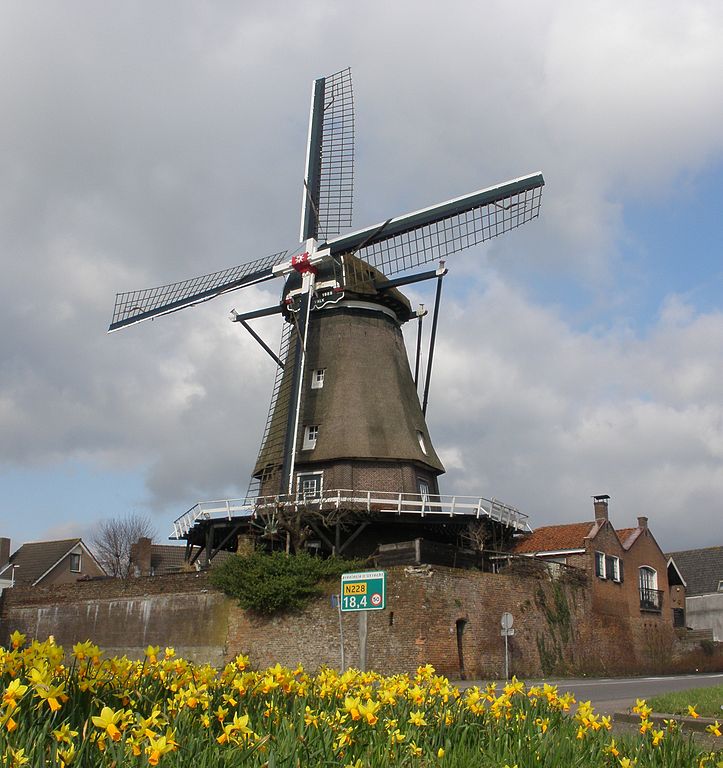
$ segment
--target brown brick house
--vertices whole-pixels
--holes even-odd
[[[591,589],[593,610],[599,614],[639,619],[672,625],[673,619],[667,572],[667,558],[661,550],[648,526],[647,517],[638,517],[636,527],[615,529],[608,517],[609,496],[595,496],[594,501],[594,521],[541,527],[517,540],[513,550],[516,554],[576,567],[587,572]]]
[[[0,579],[8,586],[12,584],[20,586],[47,586],[78,581],[83,578],[105,576],[105,572],[81,538],[24,543],[10,556],[10,539],[0,537]]]

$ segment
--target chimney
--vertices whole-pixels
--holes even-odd
[[[4,537],[0,537],[0,568],[1,568],[8,564],[10,559],[10,553],[11,539]]]
[[[146,537],[140,537],[136,544],[132,544],[130,555],[130,575],[141,576],[151,576],[151,539]]]
[[[648,518],[644,516],[640,516],[637,518],[638,524],[638,528],[643,529],[647,529],[648,525]]]
[[[608,503],[610,496],[606,494],[593,496],[594,506],[595,520],[598,521],[608,520]]]

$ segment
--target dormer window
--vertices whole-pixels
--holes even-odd
[[[320,368],[312,371],[311,382],[311,389],[319,389],[323,388],[325,375],[325,368]]]
[[[318,437],[319,427],[318,425],[306,425],[304,431],[303,450],[311,450],[315,448]]]

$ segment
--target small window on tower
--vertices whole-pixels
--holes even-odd
[[[316,369],[312,372],[311,385],[311,389],[318,389],[323,388],[324,383],[325,371],[325,367],[320,369]]]
[[[417,433],[417,438],[421,449],[424,454],[427,455],[427,450],[423,432],[417,429],[416,435]]]
[[[304,499],[312,498],[316,498],[320,495],[322,488],[322,479],[323,475],[320,471],[319,473],[311,473],[299,474],[297,477],[297,491]]]
[[[319,429],[318,425],[306,425],[304,432],[303,450],[310,450],[315,448],[318,436]]]
[[[418,477],[418,487],[420,496],[422,497],[422,501],[425,502],[428,500],[430,491],[429,484],[426,480],[420,479]]]

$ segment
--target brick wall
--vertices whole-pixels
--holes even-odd
[[[91,639],[110,655],[123,655],[140,658],[148,645],[173,646],[178,654],[190,659],[220,665],[223,661],[228,619],[228,599],[208,586],[207,574],[176,574],[168,576],[128,580],[104,579],[50,587],[4,589],[0,611],[0,642],[6,645],[10,632],[16,629],[33,638],[44,638],[52,634],[60,645],[69,649],[76,642]]]
[[[406,568],[387,569],[387,609],[368,613],[367,667],[390,673],[414,670],[420,664],[431,663],[442,673],[458,680],[461,674],[460,649],[467,679],[501,677],[504,669],[504,640],[500,635],[500,617],[505,610],[513,614],[515,635],[509,639],[510,672],[521,677],[587,673],[613,674],[667,669],[667,635],[660,635],[661,623],[649,618],[627,618],[608,612],[594,613],[590,587],[564,574],[554,581],[544,575],[494,574],[438,567]],[[264,666],[278,662],[293,666],[300,662],[312,671],[322,665],[340,666],[339,614],[330,604],[330,595],[339,589],[337,583],[327,585],[324,595],[301,612],[268,618],[251,616],[209,586],[207,575],[190,573],[129,580],[101,580],[43,589],[16,588],[4,591],[0,608],[0,642],[6,643],[11,630],[19,629],[34,638],[54,634],[58,643],[69,648],[74,642],[91,639],[110,652],[140,657],[148,644],[174,646],[181,655],[219,665],[241,652],[249,655],[254,665]],[[343,614],[342,621],[347,665],[359,666],[358,614]]]

